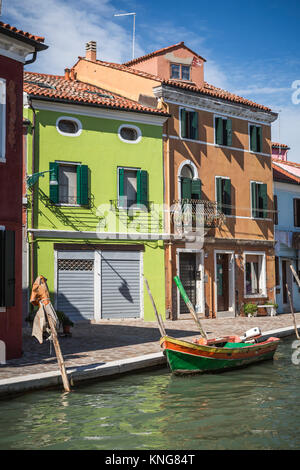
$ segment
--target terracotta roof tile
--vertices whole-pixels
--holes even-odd
[[[7,23],[0,21],[0,28],[2,28],[6,30],[21,36],[34,41],[43,43],[44,41],[44,37],[37,36],[19,29]]]
[[[43,98],[52,99],[56,101],[65,101],[74,102],[87,105],[91,105],[129,111],[144,112],[159,115],[168,116],[168,114],[161,110],[143,106],[136,102],[96,86],[75,80],[68,80],[63,76],[45,74],[30,72],[24,72],[24,91],[30,95]]]
[[[152,52],[140,57],[133,59],[130,61],[124,63],[123,65],[130,66],[137,63],[141,62],[155,56],[180,47],[184,47],[185,48],[191,52],[196,56],[204,61],[206,61],[204,58],[197,54],[185,45],[183,41],[179,43],[175,44]]]
[[[272,165],[273,171],[273,179],[276,180],[283,180],[287,182],[296,182],[300,185],[300,176],[296,175],[282,167],[277,165],[276,164],[273,159]],[[285,165],[288,162],[284,162]]]
[[[290,147],[288,145],[284,144],[283,144],[272,142],[272,147],[277,148],[290,149]]]
[[[165,80],[164,83],[173,86],[177,87],[198,93],[207,95],[229,101],[245,105],[263,110],[263,111],[272,112],[272,110],[265,106],[244,98],[232,93],[216,87],[204,81],[204,86],[200,88],[193,84],[189,84],[182,82],[176,81],[169,79],[171,80]]]
[[[200,88],[195,85],[196,84],[190,83],[181,82],[174,80],[166,80],[156,75],[151,74],[147,72],[140,71],[126,66],[127,65],[103,61],[100,60],[92,61],[83,57],[79,57],[78,60],[88,60],[86,61],[97,63],[102,66],[109,67],[123,71],[159,82],[163,84],[172,86],[188,90],[193,92],[210,96],[256,108],[268,112],[272,112],[272,110],[267,107],[244,98],[204,82],[204,86]]]

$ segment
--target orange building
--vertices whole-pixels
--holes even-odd
[[[100,86],[146,105],[165,109],[171,116],[165,124],[164,139],[165,201],[168,208],[165,219],[165,227],[170,236],[166,244],[166,272],[167,316],[173,319],[183,318],[187,311],[173,281],[173,276],[179,275],[198,313],[211,317],[230,317],[240,314],[244,303],[273,301],[275,296],[273,201],[271,146],[271,124],[278,117],[271,109],[210,85],[204,79],[205,60],[186,46],[183,42],[157,51],[123,64],[117,64],[97,60],[96,42],[91,41],[87,46],[86,57],[80,57],[72,69],[67,71],[69,77]]]

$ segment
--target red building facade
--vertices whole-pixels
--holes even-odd
[[[37,52],[47,48],[43,43],[44,39],[19,30],[5,23],[0,22],[0,339],[5,345],[7,359],[20,357],[22,353],[22,227],[22,204],[23,166],[22,157],[23,113],[23,73],[24,65],[33,62],[36,58]],[[26,61],[27,54],[32,54],[32,58]]]

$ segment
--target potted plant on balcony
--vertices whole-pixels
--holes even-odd
[[[70,328],[74,326],[74,324],[70,319],[65,313],[61,311],[57,311],[56,313],[59,321],[60,327],[61,325],[63,329],[63,333],[66,335],[71,335],[70,330]]]

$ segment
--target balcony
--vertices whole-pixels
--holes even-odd
[[[181,231],[183,227],[185,231],[194,231],[203,227],[206,233],[211,229],[215,229],[220,227],[224,224],[226,217],[224,213],[219,208],[217,202],[203,200],[189,199],[182,200],[174,200],[171,209],[171,215],[174,225],[175,230],[177,226]]]

